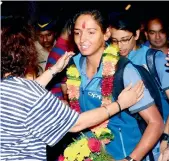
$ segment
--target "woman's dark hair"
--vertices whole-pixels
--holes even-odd
[[[3,78],[7,72],[14,76],[19,76],[23,77],[26,73],[26,71],[31,69],[36,71],[37,67],[37,53],[34,45],[34,41],[32,37],[32,33],[31,31],[32,29],[23,18],[17,17],[18,18],[13,17],[11,18],[2,20],[1,27],[1,78]]]
[[[101,28],[102,32],[105,33],[107,28],[108,28],[109,24],[108,26],[108,19],[107,15],[100,11],[95,9],[84,9],[80,11],[76,14],[75,15],[73,19],[73,28],[77,19],[80,15],[91,15],[94,19],[95,20],[96,20],[98,24]]]
[[[122,12],[124,13],[120,13],[115,15],[111,13],[109,15],[109,21],[110,27],[112,27],[118,30],[123,30],[127,31],[132,32],[135,37],[136,33],[136,32],[139,28],[140,30],[141,25],[138,19],[134,18],[135,17],[131,14],[133,13]]]

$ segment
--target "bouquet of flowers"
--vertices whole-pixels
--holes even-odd
[[[85,136],[82,132],[82,134],[78,140],[74,140],[74,142],[67,146],[67,147],[64,151],[63,155],[60,155],[58,159],[58,161],[113,161],[112,155],[111,157],[105,150],[104,145],[101,140],[94,136],[93,137],[89,137]]]

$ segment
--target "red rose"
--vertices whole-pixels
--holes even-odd
[[[58,161],[64,161],[64,159],[65,159],[63,155],[61,155],[58,157]]]
[[[89,148],[91,151],[92,152],[100,152],[101,146],[101,144],[99,140],[94,138],[89,138],[88,140],[88,144]]]
[[[93,161],[89,158],[88,158],[83,161]]]
[[[70,101],[70,105],[72,109],[73,109],[79,113],[80,113],[80,108],[79,101],[77,100],[75,101]]]

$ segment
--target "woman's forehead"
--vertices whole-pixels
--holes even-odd
[[[89,28],[96,26],[98,26],[98,24],[96,20],[90,15],[82,15],[78,17],[75,23],[75,29],[76,27],[84,29]]]

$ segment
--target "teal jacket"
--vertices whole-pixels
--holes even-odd
[[[111,154],[114,159],[119,160],[120,160],[131,154],[131,153],[134,149],[140,140],[142,135],[141,134],[136,120],[126,112],[121,112],[121,114],[117,114],[110,118],[108,125],[108,127],[112,132],[114,135],[114,139],[110,143],[106,145],[106,150]],[[102,69],[102,62],[98,68],[98,71],[91,80],[88,79],[86,75],[86,61],[85,57],[80,54],[78,54],[73,58],[74,62],[80,73],[81,77],[80,97],[79,99],[81,110],[81,112],[87,111],[101,106],[101,102],[102,98],[101,93]],[[153,100],[147,91],[145,90],[144,92],[145,96],[140,103],[138,103],[134,106],[131,107],[130,110],[132,113],[141,111],[142,110],[149,107],[149,106],[155,102]],[[124,82],[125,86],[131,82],[135,83],[137,80],[141,79],[137,72],[129,66],[125,68],[124,75]],[[129,78],[129,76],[130,75],[133,77]],[[87,134],[90,135],[90,132]]]

